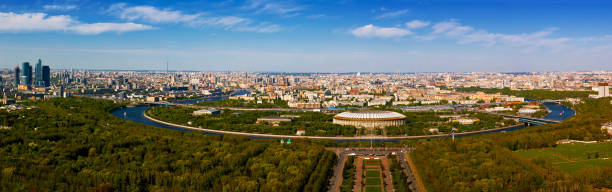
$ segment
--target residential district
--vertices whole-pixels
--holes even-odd
[[[405,112],[434,111],[447,111],[458,105],[491,104],[478,109],[485,112],[541,117],[550,111],[533,100],[517,96],[502,94],[503,91],[485,92],[481,90],[494,89],[510,91],[517,90],[592,91],[591,98],[610,97],[608,82],[612,82],[612,71],[575,72],[504,73],[496,72],[440,73],[314,73],[232,72],[128,71],[52,69],[39,58],[33,68],[27,60],[11,70],[0,70],[3,108],[7,110],[18,110],[24,107],[17,104],[24,99],[42,100],[57,97],[88,97],[136,104],[167,103],[184,100],[217,97],[222,97],[245,104],[239,106],[299,109],[303,111],[334,111],[338,113],[346,109],[362,109],[358,111],[349,111],[335,115],[333,124],[350,125],[369,128],[402,125],[406,116],[395,112],[375,111],[389,108],[400,109]],[[461,124],[472,124],[480,119],[453,115],[442,115],[441,118],[448,118]],[[290,121],[291,117],[261,117],[257,122],[267,122],[277,126],[281,121]],[[555,101],[579,102],[580,98],[566,97]],[[217,113],[216,108],[198,110],[193,113]],[[385,120],[371,122],[372,118]],[[303,134],[303,130],[298,130],[298,135]],[[434,128],[430,132],[438,132]],[[512,104],[522,104],[517,107]]]
[[[497,94],[487,94],[479,91],[469,92],[458,92],[455,88],[469,87],[509,89],[514,90],[527,90],[540,89],[570,91],[597,91],[593,98],[609,96],[609,82],[612,82],[612,72],[605,71],[583,72],[498,73],[493,72],[445,73],[313,73],[194,72],[142,71],[114,71],[92,70],[57,69],[52,70],[39,59],[34,67],[28,62],[24,62],[13,69],[0,71],[1,88],[8,99],[44,99],[54,97],[96,97],[117,100],[127,100],[137,102],[154,102],[227,93],[243,90],[249,91],[234,95],[229,99],[240,99],[259,103],[280,100],[286,101],[291,108],[332,108],[340,106],[422,105],[441,104],[472,104],[482,102],[525,101],[522,97]]]

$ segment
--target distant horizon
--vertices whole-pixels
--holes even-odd
[[[317,71],[304,72],[292,71],[209,71],[187,70],[168,70],[167,72],[193,72],[214,73],[228,73],[226,72],[235,73],[233,72],[242,73],[275,73],[294,74],[305,73],[309,74],[313,73],[332,74],[355,74],[359,73],[364,74],[407,74],[430,73],[511,73],[509,74],[518,73],[553,73],[576,72],[612,72],[612,70],[602,70],[580,71],[575,70],[573,71],[461,71],[455,72],[433,71],[424,71],[416,72],[418,71],[409,72],[382,72],[360,71],[331,72]],[[56,69],[51,67],[50,65],[51,71],[67,71],[71,70],[84,71],[105,71],[128,72],[166,72],[165,70],[159,70],[133,69],[135,70],[127,69],[97,69],[75,68],[60,68]],[[13,71],[14,67],[12,68],[2,68],[2,70]]]

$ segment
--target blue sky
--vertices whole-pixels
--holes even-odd
[[[225,0],[209,1],[122,1],[58,0],[36,1],[6,0],[0,2],[0,68],[12,68],[21,62],[41,59],[52,68],[150,70],[165,69],[165,62],[169,61],[171,70],[226,71],[328,72],[440,72],[495,71],[507,72],[520,71],[573,71],[612,70],[612,1],[497,1],[493,0],[449,1],[344,0],[336,1]]]

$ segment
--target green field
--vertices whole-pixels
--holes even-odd
[[[379,160],[364,160],[364,164],[367,165],[380,165],[381,161]]]
[[[381,179],[378,177],[370,177],[366,178],[366,184],[367,186],[374,185],[381,185]]]
[[[562,170],[568,173],[573,173],[587,167],[612,167],[612,142],[606,142],[604,143],[595,143],[587,144],[581,143],[561,144],[554,148],[549,148],[525,150],[517,151],[516,153],[521,156],[531,158],[537,158],[545,160],[551,163]]]
[[[367,171],[366,172],[366,177],[379,177],[380,173],[380,171],[374,170],[369,170]]]
[[[381,187],[377,187],[379,186],[375,187],[365,187],[365,192],[382,192],[382,191]]]
[[[382,187],[383,185],[381,175],[380,176],[381,169],[380,165],[382,164],[381,160],[375,159],[365,159],[363,163],[364,168],[365,172],[364,177],[365,185],[363,189],[363,191],[368,192],[375,192],[382,191]]]

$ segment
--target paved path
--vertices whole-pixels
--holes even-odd
[[[329,191],[340,191],[340,188],[342,184],[343,178],[343,172],[344,166],[348,158],[346,154],[336,152],[337,156],[338,154],[338,159],[337,164],[336,164],[334,169],[334,173],[330,181],[331,187],[330,185]]]
[[[356,166],[355,179],[356,179],[355,183],[353,187],[353,192],[361,192],[363,175],[363,157],[360,157],[356,159],[357,163]]]
[[[392,176],[390,172],[389,159],[385,158],[387,157],[382,157],[380,158],[382,165],[382,175],[384,172],[384,177],[383,177],[386,191],[389,192],[393,192],[393,186],[392,179],[391,181]]]

